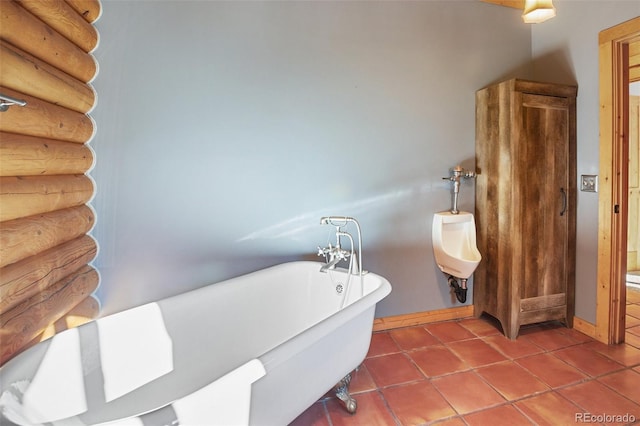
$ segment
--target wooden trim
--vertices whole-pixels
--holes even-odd
[[[513,8],[524,10],[524,8],[525,0],[480,0],[483,2],[491,4]]]
[[[629,43],[629,81],[632,82],[640,81],[640,40],[633,42]]]
[[[609,313],[611,306],[609,290],[609,282],[611,270],[610,258],[611,244],[610,238],[612,193],[611,180],[611,141],[613,132],[612,128],[614,120],[611,116],[611,110],[613,102],[611,88],[612,81],[611,58],[611,48],[608,42],[599,47],[600,77],[600,148],[599,159],[600,163],[599,178],[599,213],[598,236],[598,248],[596,322],[596,338],[604,343],[609,343]]]
[[[573,322],[573,329],[593,338],[596,338],[596,326],[593,324],[582,319],[578,317],[574,317]]]
[[[474,310],[471,304],[466,306],[430,311],[407,314],[380,318],[375,318],[373,326],[373,331],[381,331],[399,328],[419,325],[443,321],[466,318],[473,316]]]
[[[595,338],[604,343],[613,344],[624,341],[625,306],[626,296],[625,286],[626,262],[628,177],[628,120],[629,44],[640,40],[640,16],[601,32],[599,36],[600,149],[600,185],[599,208],[597,293]]]
[[[628,43],[632,43],[640,40],[640,36],[636,33],[640,32],[640,17],[636,17],[610,28],[604,30],[599,33],[599,42],[601,45],[609,42]]]
[[[536,95],[528,100],[530,101],[541,95],[565,98],[574,98],[577,96],[578,88],[576,85],[560,84],[556,83],[550,84],[543,83],[536,81],[520,79],[513,79],[513,85],[512,90],[519,92]],[[567,108],[565,101],[559,100],[560,104],[557,106],[562,109]],[[544,105],[548,106],[549,99]]]

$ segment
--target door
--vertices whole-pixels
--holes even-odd
[[[629,56],[630,47],[640,44],[640,16],[599,33],[600,153],[598,255],[597,299],[595,328],[584,330],[606,344],[614,344],[623,342],[625,333],[625,306],[626,296],[625,279],[627,262],[628,194],[628,169],[629,153],[627,145],[629,117],[628,99],[629,83],[633,81],[640,81],[640,57]]]

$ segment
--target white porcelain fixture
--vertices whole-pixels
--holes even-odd
[[[476,228],[473,214],[461,211],[456,214],[449,211],[434,213],[432,233],[432,241],[436,262],[439,268],[445,273],[458,278],[465,279],[469,278],[473,273],[481,260],[481,256],[476,245]]]
[[[102,424],[134,426],[149,424],[232,425],[287,425],[319,399],[364,361],[370,344],[376,304],[391,292],[391,286],[386,279],[371,272],[363,275],[363,296],[356,285],[344,298],[337,286],[347,281],[348,273],[337,268],[327,273],[319,272],[323,263],[299,261],[278,265],[105,317],[65,331],[28,349],[0,367],[0,424],[32,425],[36,424],[95,425]]]

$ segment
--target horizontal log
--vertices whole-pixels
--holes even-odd
[[[93,136],[95,129],[94,121],[85,114],[62,107],[5,87],[0,87],[0,93],[24,100],[28,103],[24,107],[12,106],[0,115],[0,132],[13,133],[77,143],[84,143],[89,141]]]
[[[34,296],[75,271],[86,265],[94,259],[97,252],[97,244],[91,236],[85,235],[76,239],[52,248],[16,263],[11,264],[0,269],[0,314],[4,313],[25,300]]]
[[[92,167],[94,158],[93,152],[89,146],[81,144],[0,132],[0,176],[62,175],[67,174],[84,174]]]
[[[95,22],[101,15],[101,5],[99,0],[66,0],[69,5],[88,22],[91,23]]]
[[[70,208],[8,221],[0,223],[0,268],[22,260],[79,237],[89,232],[95,222],[95,215],[92,209],[86,205]]]
[[[0,39],[0,61],[3,65],[0,69],[0,85],[60,106],[82,113],[88,113],[93,107],[97,98],[92,87],[20,49]]]
[[[95,58],[74,44],[13,1],[1,1],[0,6],[0,38],[14,46],[27,52],[56,68],[85,83],[91,81],[97,73],[97,66]]]
[[[2,208],[0,212],[0,221],[12,220],[85,204],[90,200],[94,192],[93,181],[86,175],[59,175],[54,176],[0,177],[0,204]]]
[[[98,46],[98,34],[96,29],[79,14],[67,3],[63,0],[50,0],[46,1],[38,0],[16,0],[20,5],[68,39],[86,52],[91,52]]]
[[[41,342],[52,337],[56,334],[69,329],[77,327],[90,321],[96,319],[99,315],[100,305],[94,296],[89,296],[81,301],[79,304],[61,318],[48,326],[37,336],[10,356],[7,360],[16,356],[20,353]]]
[[[90,295],[97,287],[99,283],[99,275],[91,266],[85,266],[60,280],[53,285],[17,305],[7,312],[0,314],[0,328],[2,332],[2,345],[0,351],[0,364],[3,364],[18,353],[39,335],[51,324],[63,317],[68,311]]]
[[[78,327],[94,319],[98,318],[100,310],[100,305],[98,301],[94,296],[90,295],[81,301],[78,305],[74,307],[62,317],[52,324],[47,327],[36,339],[37,342],[42,341],[51,337],[56,334],[66,330]]]

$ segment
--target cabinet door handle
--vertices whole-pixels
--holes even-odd
[[[562,194],[563,204],[562,209],[560,213],[560,216],[563,216],[567,209],[567,194],[564,188],[560,188],[561,196]]]

